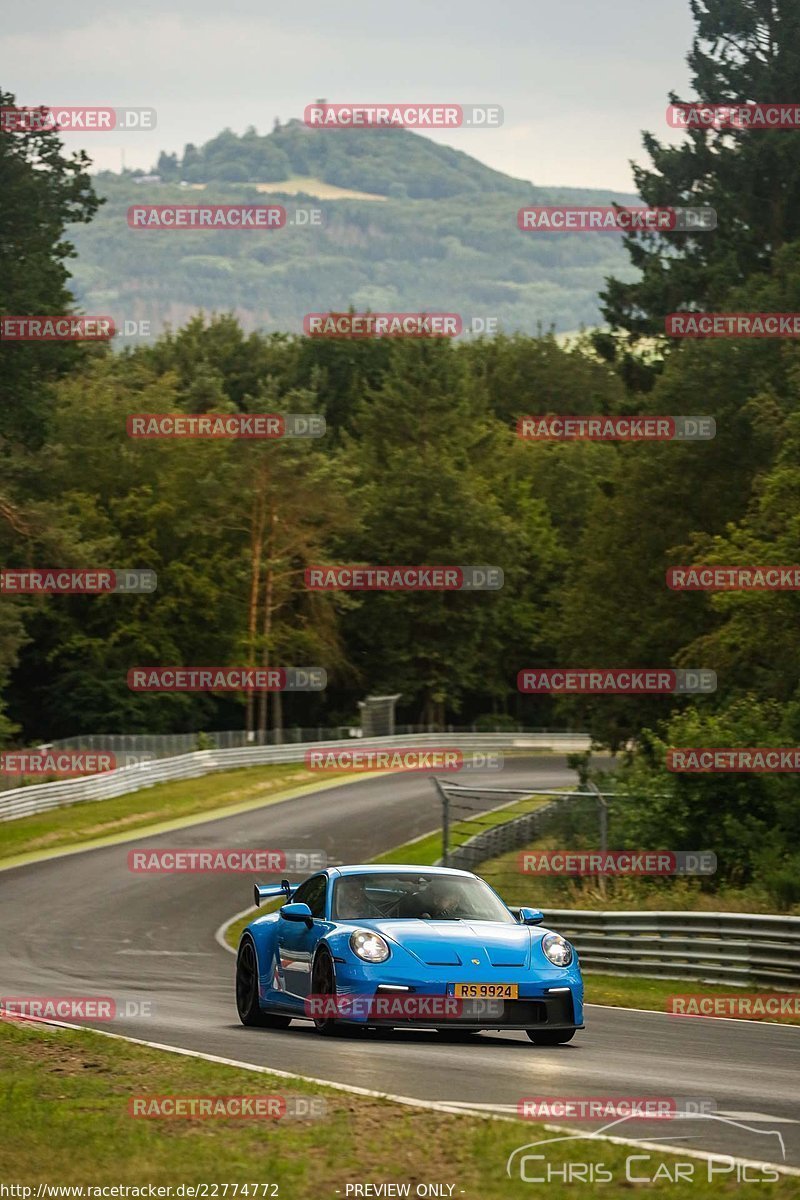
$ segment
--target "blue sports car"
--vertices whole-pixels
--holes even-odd
[[[336,1035],[352,1028],[421,1027],[470,1033],[483,1029],[523,1030],[536,1045],[567,1043],[583,1025],[583,985],[576,951],[560,934],[542,928],[543,913],[530,908],[510,909],[486,882],[469,872],[437,867],[360,865],[329,868],[302,882],[255,886],[256,904],[284,897],[282,908],[251,921],[242,934],[237,955],[236,995],[239,1017],[244,1025],[284,1028],[295,1018],[313,1020],[319,1034]]]

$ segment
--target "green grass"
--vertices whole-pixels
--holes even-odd
[[[277,1195],[282,1200],[345,1196],[347,1185],[382,1182],[410,1183],[412,1197],[417,1183],[452,1184],[452,1196],[471,1200],[510,1200],[523,1194],[540,1195],[505,1175],[506,1157],[520,1145],[555,1135],[527,1121],[500,1121],[445,1114],[341,1092],[299,1080],[291,1080],[153,1050],[86,1031],[79,1032],[0,1021],[0,1181],[29,1185],[193,1185],[222,1184],[250,1186],[249,1197]],[[167,1096],[298,1096],[325,1102],[325,1114],[315,1119],[135,1119],[127,1114],[131,1097]],[[625,1156],[642,1151],[606,1143],[573,1139],[551,1150],[552,1162],[604,1163],[616,1182],[603,1185],[602,1195],[614,1198],[631,1195],[631,1185],[625,1183]],[[691,1194],[697,1200],[727,1200],[735,1195],[735,1181],[707,1183],[707,1165],[699,1162]],[[773,1200],[792,1200],[800,1195],[800,1180],[784,1177],[774,1184],[749,1184],[747,1193],[757,1199],[767,1187]],[[585,1186],[553,1182],[546,1191],[551,1200],[588,1195]],[[648,1185],[647,1196],[657,1200],[678,1195],[674,1185],[665,1181]],[[530,1046],[531,1058],[551,1059],[554,1052]],[[655,1162],[672,1162],[671,1155],[659,1153]],[[466,1066],[471,1048],[463,1046]]]
[[[514,819],[522,814],[532,811],[546,803],[549,798],[533,799],[529,796],[499,808],[475,814],[471,819],[452,822],[450,829],[450,847],[454,849],[476,834]],[[440,829],[432,833],[404,844],[376,857],[373,861],[377,863],[399,863],[408,862],[421,865],[433,865],[442,856],[442,834]]]
[[[671,980],[609,975],[584,971],[585,999],[587,1003],[627,1008],[638,1008],[665,1012],[669,996],[700,993],[704,996],[738,996],[742,994],[775,997],[775,990],[706,984],[700,981],[676,979]],[[767,1021],[800,1025],[800,1015],[790,1016],[770,1016]]]
[[[404,844],[375,857],[372,861],[379,864],[413,863],[425,866],[433,865],[441,856],[442,850],[442,839],[441,830],[434,832]]]
[[[74,804],[31,816],[0,823],[0,864],[23,855],[44,856],[55,851],[98,840],[119,838],[131,832],[146,831],[152,826],[212,813],[218,810],[257,807],[282,799],[285,793],[306,786],[328,786],[354,777],[338,773],[335,780],[322,780],[320,772],[307,770],[301,762],[244,768],[158,785],[112,799]]]
[[[688,877],[620,877],[614,878],[547,876],[522,873],[519,868],[519,856],[526,851],[564,848],[557,835],[540,838],[526,846],[486,860],[480,865],[480,874],[500,892],[509,904],[526,904],[545,909],[648,910],[775,913],[774,901],[765,890],[756,885],[743,889],[722,886],[709,891],[708,880]],[[800,915],[800,904],[786,909],[786,915]]]

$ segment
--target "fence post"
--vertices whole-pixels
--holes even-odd
[[[449,866],[449,842],[450,838],[449,805],[449,798],[445,789],[440,782],[438,778],[434,777],[433,781],[441,798],[442,806],[442,851],[441,858],[443,866]]]
[[[599,788],[590,780],[586,780],[586,786],[595,794],[598,804],[600,853],[605,858],[608,848],[608,806],[606,798],[601,794]],[[606,896],[606,881],[604,873],[599,875],[599,889],[602,896]]]

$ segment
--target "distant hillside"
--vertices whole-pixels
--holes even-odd
[[[310,176],[335,186],[397,198],[438,199],[468,193],[490,192],[523,197],[530,194],[530,184],[495,171],[467,155],[403,129],[316,130],[295,119],[261,137],[252,126],[241,138],[227,129],[198,149],[187,144],[182,158],[162,154],[154,171],[167,181],[210,182],[279,182],[297,176]]]
[[[542,327],[562,332],[600,323],[597,295],[609,273],[628,280],[634,275],[616,235],[521,233],[516,224],[517,209],[525,203],[637,203],[634,196],[589,189],[543,189],[493,170],[471,157],[404,130],[312,130],[295,120],[262,137],[252,129],[240,137],[227,130],[199,148],[189,145],[181,156],[161,154],[154,174],[104,172],[96,177],[96,188],[107,200],[91,224],[70,231],[78,252],[73,286],[83,311],[108,313],[118,319],[149,319],[157,330],[167,323],[178,326],[197,310],[236,311],[245,328],[300,332],[305,312],[347,308],[408,311],[437,310],[496,319],[503,330],[533,332]],[[318,228],[288,227],[270,232],[154,232],[129,229],[126,216],[130,204],[266,203],[265,188],[278,203],[321,209],[324,223]],[[342,198],[339,189],[358,198]]]

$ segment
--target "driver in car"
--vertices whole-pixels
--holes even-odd
[[[456,881],[449,879],[432,881],[426,889],[416,897],[418,911],[417,915],[422,919],[454,919],[460,915],[463,906],[461,893]]]
[[[445,880],[435,885],[436,908],[435,916],[439,919],[453,919],[460,915],[462,908],[462,898],[460,889],[454,880]]]
[[[376,917],[381,915],[368,898],[364,884],[356,877],[341,877],[336,886],[336,915],[338,919],[353,920]]]

